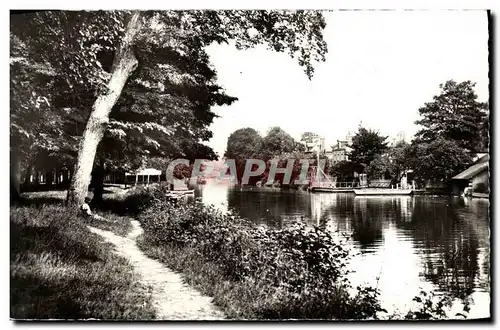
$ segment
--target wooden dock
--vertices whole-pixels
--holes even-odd
[[[489,198],[489,194],[487,193],[483,193],[473,192],[472,195],[472,197],[481,198]]]

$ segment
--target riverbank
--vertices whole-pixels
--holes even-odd
[[[352,288],[345,278],[346,270],[343,263],[348,254],[339,243],[335,243],[332,236],[318,228],[311,230],[300,224],[281,230],[271,230],[253,227],[242,220],[216,211],[199,203],[177,207],[164,202],[146,209],[138,218],[144,228],[144,234],[139,245],[146,253],[185,275],[188,282],[206,294],[213,297],[214,301],[230,318],[239,319],[357,319],[375,318],[382,309],[378,303],[376,290],[372,288],[357,288],[354,295],[350,294]]]
[[[152,186],[106,197],[103,209],[122,211],[121,216],[108,212],[107,216],[111,221],[95,221],[91,223],[79,218],[81,224],[100,228],[93,231],[115,245],[114,251],[128,260],[127,265],[140,278],[156,279],[145,283],[150,287],[149,305],[153,305],[156,318],[165,318],[157,302],[173,297],[165,308],[173,311],[183,309],[186,290],[176,291],[181,282],[191,287],[188,291],[198,291],[220,309],[227,318],[234,319],[400,319],[440,319],[443,306],[436,300],[428,302],[425,297],[419,298],[424,311],[391,316],[382,309],[378,289],[352,286],[346,278],[346,266],[350,253],[343,242],[332,237],[328,231],[317,227],[306,227],[303,223],[287,224],[281,229],[258,227],[234,215],[223,213],[201,203],[166,202],[162,186]],[[136,217],[145,229],[141,235],[132,219],[123,214]],[[187,319],[199,319],[204,311],[184,314]],[[161,280],[175,273],[177,280],[171,283]],[[212,319],[214,315],[210,314],[202,319]],[[163,291],[179,293],[164,295]],[[52,250],[64,249],[60,245]],[[30,303],[27,297],[24,304]]]
[[[159,262],[147,257],[138,247],[136,243],[136,238],[142,234],[142,229],[137,221],[131,220],[132,229],[125,237],[119,236],[109,231],[91,227],[88,228],[94,233],[102,237],[108,242],[114,245],[117,254],[127,259],[141,278],[141,282],[146,283],[151,287],[152,298],[156,313],[156,320],[221,320],[225,318],[223,314],[212,304],[211,298],[202,295],[197,291],[185,284],[183,278],[177,273],[166,267]]]
[[[430,299],[418,298],[417,308],[421,303],[423,312],[413,312],[402,315],[386,314],[380,302],[377,289],[361,286],[353,287],[347,278],[346,264],[349,259],[349,251],[345,250],[346,243],[334,238],[327,230],[317,227],[307,227],[302,223],[290,224],[281,229],[258,227],[236,216],[222,212],[198,202],[188,204],[163,202],[161,189],[147,188],[136,192],[136,196],[130,195],[127,200],[139,199],[147,202],[138,216],[145,233],[138,239],[138,245],[147,255],[160,261],[170,268],[182,272],[187,282],[205,294],[212,297],[215,304],[231,319],[413,319],[441,319],[444,306],[436,296]]]

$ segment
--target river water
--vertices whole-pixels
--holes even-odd
[[[233,187],[223,184],[211,183],[196,187],[196,194],[205,204],[212,204],[224,211],[231,209],[242,217],[247,218],[256,223],[276,227],[280,227],[291,221],[302,221],[308,224],[327,226],[349,245],[353,256],[349,264],[351,282],[355,285],[360,284],[372,285],[380,290],[382,305],[390,312],[404,313],[415,306],[412,300],[421,290],[432,291],[439,295],[444,294],[453,298],[455,302],[449,313],[450,317],[461,311],[463,298],[473,299],[468,318],[490,317],[490,256],[489,201],[485,199],[466,199],[459,197],[437,196],[408,196],[370,197],[356,196],[351,193],[310,193],[302,191],[267,188],[245,188]]]

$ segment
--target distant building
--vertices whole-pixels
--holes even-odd
[[[346,134],[346,139],[347,145],[351,145],[352,144],[352,140],[355,135],[355,132],[353,131],[349,131],[347,135]]]
[[[348,161],[349,159],[349,155],[353,149],[349,146],[352,142],[352,137],[351,132],[347,135],[345,140],[337,140],[337,144],[333,146],[332,145],[331,158],[330,157],[328,158],[332,161],[332,165],[342,161]]]
[[[489,156],[488,154],[478,159],[472,166],[471,166],[462,172],[453,177],[452,180],[453,185],[452,186],[453,193],[457,195],[461,193],[467,187],[471,188],[472,196],[483,197],[488,197],[490,192],[489,181]]]
[[[389,144],[392,146],[394,146],[402,142],[405,142],[406,140],[406,136],[404,132],[402,131],[401,131],[397,133],[396,137],[392,138]]]
[[[333,164],[335,164],[342,161],[348,161],[349,159],[349,155],[352,150],[352,148],[348,147],[335,147],[337,148],[332,148],[332,155],[331,159]]]
[[[304,145],[306,150],[304,151],[307,153],[314,153],[318,152],[323,153],[325,152],[325,138],[323,137],[318,137],[313,140],[314,141],[309,142],[305,142]]]

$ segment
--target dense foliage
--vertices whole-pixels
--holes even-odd
[[[478,97],[474,90],[475,84],[470,81],[465,81],[458,83],[452,80],[450,80],[439,86],[441,90],[440,94],[433,96],[433,101],[425,103],[425,105],[419,109],[419,114],[423,118],[415,122],[423,128],[416,135],[416,140],[425,143],[429,143],[439,138],[455,142],[461,148],[477,152],[487,150],[489,137],[487,133],[487,127],[489,119],[488,112],[488,104],[476,101]]]
[[[104,90],[112,68],[112,57],[117,50],[126,12],[62,12],[43,12],[13,16],[11,22],[11,144],[21,164],[14,170],[29,174],[29,167],[73,169],[78,150],[78,142],[83,132],[95,97]],[[135,74],[124,88],[122,97],[113,108],[102,140],[97,151],[93,180],[102,182],[103,172],[112,170],[129,171],[149,163],[152,159],[177,157],[213,159],[217,157],[212,149],[201,143],[211,138],[212,134],[208,128],[216,114],[209,110],[214,105],[230,104],[236,99],[225,94],[215,82],[215,70],[210,66],[206,57],[186,57],[176,56],[172,53],[157,53],[149,43],[137,55],[141,64]],[[148,15],[149,19],[142,32],[144,37],[151,35],[150,25],[154,23],[154,15]],[[54,45],[57,49],[56,55],[46,45]],[[158,41],[151,36],[150,42]]]
[[[352,140],[351,148],[353,149],[349,155],[349,159],[354,163],[368,165],[374,160],[376,156],[384,152],[387,148],[387,142],[385,141],[387,137],[382,136],[377,132],[373,130],[360,127],[358,131],[354,136]]]
[[[471,155],[454,141],[448,140],[440,137],[433,141],[428,143],[416,144],[414,148],[415,158],[414,170],[416,175],[427,180],[447,182],[449,180],[454,176],[467,168],[472,162]]]
[[[11,57],[31,68],[44,68],[56,76],[57,81],[31,87],[30,83],[34,70],[28,71],[29,75],[16,75],[15,80],[25,79],[26,92],[13,95],[14,106],[25,111],[26,107],[37,107],[52,115],[63,109],[68,114],[63,121],[75,124],[68,137],[62,136],[61,141],[70,143],[72,151],[78,151],[69,197],[71,204],[81,203],[86,194],[94,161],[101,167],[133,168],[141,165],[143,159],[153,156],[176,157],[180,155],[191,158],[201,157],[212,159],[217,158],[212,150],[201,143],[211,138],[209,126],[215,115],[210,109],[213,105],[229,104],[236,99],[229,96],[216,83],[216,72],[209,62],[206,46],[216,43],[235,42],[237,48],[246,49],[261,43],[278,52],[287,52],[291,57],[296,58],[308,77],[313,77],[313,62],[324,61],[327,48],[322,34],[325,24],[321,11],[203,11],[91,11],[44,11],[15,16],[11,21]],[[29,124],[19,115],[13,127],[17,138],[30,134]],[[17,182],[21,165],[17,160],[11,169]],[[16,150],[16,160],[24,153]],[[21,97],[25,94],[32,98]]]
[[[300,141],[304,143],[314,143],[315,140],[319,138],[319,136],[317,133],[311,132],[305,132],[301,134],[301,136]]]
[[[471,165],[474,152],[488,152],[489,144],[489,124],[488,103],[477,102],[477,96],[474,90],[475,84],[469,81],[458,83],[451,80],[440,85],[441,93],[433,97],[433,101],[425,104],[419,111],[422,118],[415,123],[423,127],[416,135],[412,143],[411,153],[412,167],[418,180],[445,182]]]
[[[152,249],[174,250],[200,260],[211,265],[233,289],[244,290],[239,301],[232,301],[240,307],[238,318],[332,318],[355,319],[377,318],[377,313],[383,310],[377,299],[378,292],[372,288],[352,288],[346,277],[347,271],[346,264],[349,254],[342,242],[336,241],[331,233],[320,227],[308,228],[299,222],[283,229],[272,229],[254,226],[245,220],[230,214],[224,214],[211,207],[199,203],[189,204],[181,204],[165,201],[160,190],[149,190],[138,193],[144,196],[149,196],[147,206],[138,217],[145,231],[144,244]]]
[[[226,150],[224,156],[229,159],[234,159],[238,162],[243,161],[247,159],[258,157],[260,153],[262,145],[262,138],[256,130],[252,128],[242,128],[235,131],[228,137]]]

